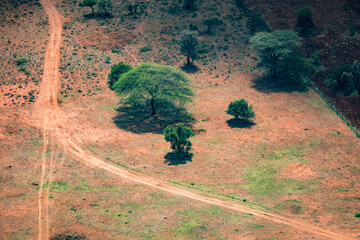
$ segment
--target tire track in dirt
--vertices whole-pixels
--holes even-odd
[[[353,239],[353,238],[314,226],[308,223],[251,208],[247,206],[210,197],[192,192],[179,188],[171,186],[166,183],[144,176],[138,174],[105,162],[85,151],[77,144],[66,130],[65,125],[61,118],[61,112],[57,102],[57,86],[59,79],[59,70],[60,52],[62,28],[62,21],[60,16],[56,9],[50,0],[41,0],[41,3],[49,16],[50,28],[50,37],[45,59],[43,79],[41,86],[39,97],[36,104],[38,112],[45,120],[44,125],[44,148],[43,153],[41,182],[44,184],[46,164],[46,155],[47,147],[45,139],[47,140],[46,135],[48,131],[54,131],[56,140],[60,142],[69,152],[78,157],[78,160],[90,166],[103,169],[123,178],[176,195],[229,209],[237,212],[246,213],[250,213],[254,215],[270,221],[290,226],[312,234],[322,236],[331,239]],[[41,200],[42,184],[39,193],[39,239],[48,239],[48,233],[44,234],[42,230],[41,219]],[[137,61],[135,56],[133,60]]]

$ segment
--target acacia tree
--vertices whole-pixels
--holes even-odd
[[[194,133],[191,128],[187,127],[182,124],[178,124],[176,127],[168,126],[164,131],[165,140],[171,143],[171,149],[173,149],[175,154],[179,156],[181,156],[188,155],[190,150],[191,150],[192,143],[188,140],[189,138],[194,136]]]
[[[157,113],[157,109],[163,102],[169,102],[180,105],[190,101],[192,96],[194,95],[189,83],[189,78],[185,73],[170,66],[166,66],[153,63],[146,63],[138,66],[121,76],[117,82],[113,85],[113,89],[118,93],[122,100],[122,104],[147,104],[153,118]]]
[[[203,24],[207,26],[208,27],[206,32],[209,33],[210,33],[212,27],[217,26],[219,26],[223,24],[223,21],[216,17],[208,19],[204,21],[203,20]]]
[[[92,15],[94,16],[95,14],[94,9],[93,7],[97,4],[97,0],[83,0],[83,6],[87,6],[90,7],[92,11]]]
[[[187,57],[187,66],[190,66],[191,62],[190,61],[191,57],[194,61],[193,57],[194,58],[197,48],[198,44],[199,44],[198,35],[199,35],[197,31],[193,31],[186,29],[182,31],[180,35],[180,49],[181,53]]]
[[[270,73],[272,78],[277,78],[277,70],[279,61],[284,59],[293,53],[295,47],[300,45],[300,38],[297,33],[292,30],[281,30],[283,31],[267,32],[260,32],[253,36],[250,41],[254,50],[258,53],[262,60],[262,63],[269,67]]]

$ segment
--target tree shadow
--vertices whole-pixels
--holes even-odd
[[[180,155],[173,152],[170,152],[165,155],[165,159],[164,163],[170,165],[176,165],[174,166],[186,164],[188,162],[192,162],[193,153],[189,153]]]
[[[227,123],[229,127],[234,128],[249,128],[249,129],[253,126],[257,124],[255,123],[250,120],[243,119],[239,119],[233,118],[234,119],[227,120]]]
[[[263,74],[263,75],[256,78],[253,81],[252,87],[258,91],[258,92],[265,93],[285,92],[289,93],[294,92],[306,92],[307,90],[307,86],[306,84],[302,85],[293,85],[279,81],[279,82],[268,74]]]
[[[111,19],[115,17],[112,14],[108,13],[97,13],[94,15],[91,13],[87,14],[84,14],[84,18],[89,19],[94,19],[98,20]]]
[[[189,65],[186,64],[181,67],[181,69],[187,73],[195,73],[199,71],[201,69],[199,68],[194,64],[192,63]]]
[[[180,107],[170,102],[161,102],[157,108],[159,110],[155,116],[151,116],[151,110],[147,104],[139,104],[125,105],[121,106],[117,109],[118,115],[113,118],[114,123],[120,128],[135,133],[144,133],[151,132],[161,134],[164,129],[168,126],[178,123],[182,123],[191,125],[194,120],[192,116],[188,113],[184,107]]]

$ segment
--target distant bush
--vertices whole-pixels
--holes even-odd
[[[360,65],[358,61],[354,61],[353,65],[345,64],[342,65],[334,70],[330,78],[325,80],[325,82],[332,90],[340,93],[347,96],[356,96],[359,90],[360,90],[358,85],[360,80]],[[356,82],[356,84],[353,83]]]
[[[196,9],[196,4],[197,0],[184,0],[183,7],[188,10],[192,10]]]
[[[354,215],[355,218],[360,218],[360,212],[356,212]]]
[[[358,25],[354,23],[351,23],[349,26],[350,32],[350,36],[353,37],[354,37],[356,31],[358,27]]]
[[[312,32],[315,26],[315,25],[312,19],[313,14],[310,8],[302,7],[297,13],[297,22],[295,26],[299,31],[300,36],[305,36],[303,37],[309,36]]]
[[[97,0],[97,14],[100,16],[111,16],[112,14],[113,5],[112,0]]]
[[[152,51],[152,45],[148,44],[149,45],[139,48],[140,53],[141,52],[145,52]]]
[[[170,5],[168,9],[168,13],[174,15],[179,15],[181,11],[181,7],[177,4],[174,4],[174,3]]]
[[[165,129],[164,132],[165,139],[166,141],[171,143],[171,147],[176,155],[181,156],[188,155],[190,150],[191,150],[192,143],[188,140],[189,138],[194,136],[194,133],[192,129],[183,125],[184,124],[180,124],[175,127],[170,126]]]
[[[27,61],[27,59],[25,58],[19,58],[15,60],[16,65],[18,66],[22,66],[26,65]]]
[[[244,0],[235,0],[235,5],[241,10],[245,11],[247,9],[246,5],[246,1]]]
[[[107,56],[105,58],[105,62],[106,64],[110,64],[111,62],[111,57]]]
[[[247,18],[246,26],[249,31],[253,34],[259,32],[266,31],[270,30],[269,29],[266,23],[260,14],[259,14],[255,12],[249,12]]]
[[[208,27],[206,32],[209,33],[211,32],[211,28],[215,26],[219,26],[223,24],[223,21],[220,19],[216,17],[208,19],[207,18],[204,22],[203,20],[203,24],[207,26]]]
[[[240,117],[241,118],[247,120],[255,117],[255,114],[252,109],[252,105],[249,106],[247,101],[243,99],[239,100],[237,100],[235,101],[230,103],[227,110],[226,111],[227,114],[232,115],[237,119]]]
[[[125,62],[121,62],[117,64],[115,64],[111,67],[111,71],[109,75],[108,76],[108,84],[111,90],[112,88],[113,90],[113,86],[116,81],[118,81],[121,75],[131,70],[132,68],[131,66],[124,63]]]

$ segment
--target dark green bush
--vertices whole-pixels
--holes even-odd
[[[354,37],[356,31],[358,27],[358,25],[354,23],[351,23],[349,26],[350,32],[350,36],[353,37]]]
[[[269,30],[267,25],[261,15],[255,12],[250,12],[247,17],[246,28],[253,34],[257,32],[267,31]]]
[[[304,91],[307,89],[307,84],[305,76],[307,77],[308,69],[305,63],[305,59],[301,57],[295,55],[291,55],[279,62],[277,70],[277,76],[276,83],[281,87],[285,89],[291,90]]]
[[[15,60],[16,65],[18,66],[22,66],[26,65],[27,61],[27,59],[25,58],[19,58]]]
[[[315,25],[312,19],[313,14],[310,8],[302,7],[297,13],[297,22],[295,26],[299,31],[299,34],[302,36],[309,36],[312,32],[315,26]]]
[[[227,110],[226,111],[227,114],[232,115],[237,119],[239,118],[239,117],[244,119],[247,120],[255,117],[255,114],[252,109],[252,105],[249,106],[247,101],[243,99],[239,100],[237,100],[233,102],[230,103]]]
[[[191,128],[187,127],[182,124],[180,124],[175,127],[170,126],[165,129],[164,132],[164,136],[166,141],[171,143],[171,149],[173,149],[174,153],[178,155],[184,155],[188,154],[191,149],[192,143],[188,140],[189,138],[194,136],[194,133]]]
[[[111,67],[111,71],[109,75],[108,76],[108,84],[111,90],[112,89],[114,88],[112,88],[115,82],[118,81],[120,76],[125,73],[131,70],[132,68],[131,66],[124,63],[125,62],[121,62],[117,64],[115,64]]]
[[[360,73],[359,69],[360,67],[357,61],[355,61],[352,66],[348,64],[344,64],[334,70],[330,78],[325,80],[325,83],[334,91],[342,93],[343,95],[350,96],[356,96],[359,89],[358,89],[354,86],[360,87],[358,84],[360,80]]]

